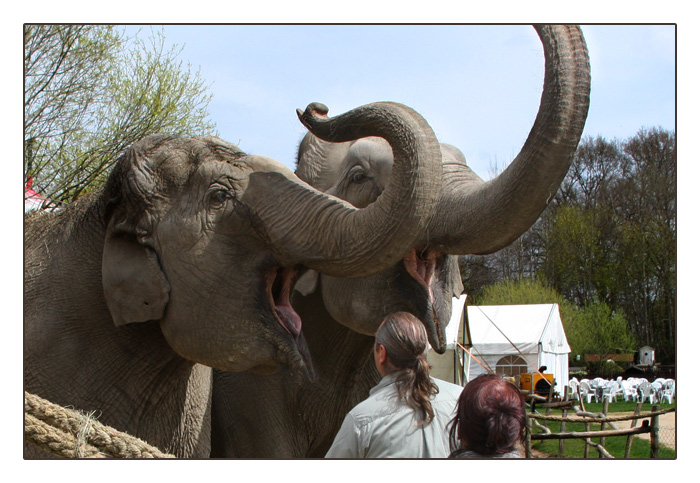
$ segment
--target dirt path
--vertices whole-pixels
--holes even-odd
[[[676,449],[675,433],[676,427],[676,412],[672,412],[659,415],[660,438],[660,443],[671,448]],[[638,435],[636,437],[648,440],[651,438],[649,433],[644,434]]]

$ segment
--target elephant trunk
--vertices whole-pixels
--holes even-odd
[[[339,277],[360,277],[382,270],[401,260],[420,240],[435,210],[442,180],[442,166],[439,144],[431,128],[419,114],[404,105],[393,103],[376,103],[363,106],[333,118],[326,118],[327,108],[321,104],[315,103],[308,106],[305,112],[298,111],[300,119],[316,136],[331,142],[343,142],[371,136],[385,137],[393,149],[395,162],[390,183],[376,202],[360,210],[346,202],[316,190],[291,174],[260,172],[251,174],[250,182],[263,184],[262,189],[249,191],[264,194],[246,202],[253,206],[263,225],[262,230],[279,258],[289,265],[302,264],[326,274]]]
[[[590,65],[585,41],[579,26],[538,26],[536,28],[544,47],[545,59],[545,82],[539,110],[535,122],[521,151],[507,169],[496,178],[485,183],[463,164],[447,162],[444,167],[444,184],[436,215],[431,223],[424,242],[447,253],[454,254],[489,254],[507,246],[525,232],[537,219],[557,191],[570,166],[583,130],[588,111],[590,91]]]

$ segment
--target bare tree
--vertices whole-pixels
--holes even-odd
[[[25,177],[34,179],[35,190],[56,201],[70,202],[102,180],[122,151],[133,142],[147,135],[158,132],[172,134],[212,134],[215,126],[206,120],[208,105],[211,97],[198,72],[194,73],[177,58],[182,49],[175,46],[166,51],[163,31],[152,33],[147,42],[137,37],[129,40],[123,32],[112,26],[98,25],[25,25],[24,32],[24,137],[25,148],[24,165]]]

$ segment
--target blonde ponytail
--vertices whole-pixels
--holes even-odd
[[[427,334],[423,325],[416,317],[406,312],[397,312],[387,317],[378,329],[376,336],[376,345],[384,345],[389,361],[399,370],[396,379],[399,398],[415,409],[420,415],[420,425],[429,424],[435,416],[430,399],[438,392],[438,388],[430,378],[430,366],[426,358],[428,343]]]

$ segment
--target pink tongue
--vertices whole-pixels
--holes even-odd
[[[295,339],[299,336],[301,329],[301,320],[299,316],[293,309],[293,308],[287,305],[276,305],[275,308],[277,314],[279,318],[282,322],[285,328],[293,335]]]

